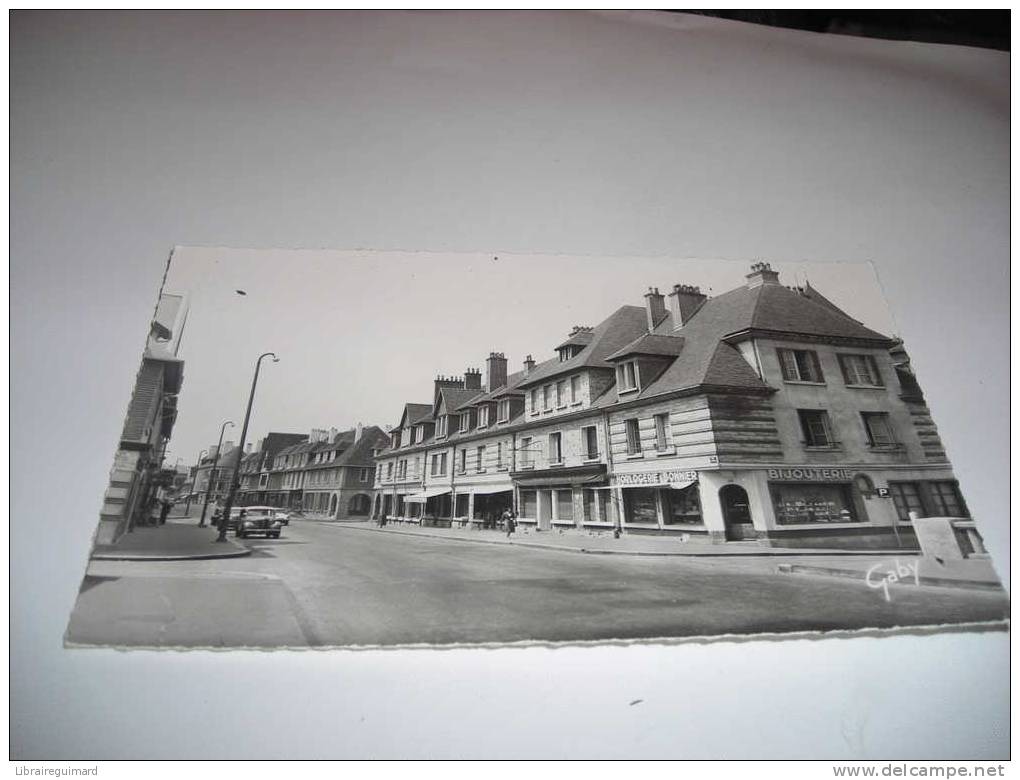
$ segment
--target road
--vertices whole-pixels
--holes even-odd
[[[280,540],[247,540],[253,556],[226,560],[170,562],[93,562],[68,635],[71,642],[187,647],[386,645],[602,640],[852,629],[1002,620],[1009,604],[1002,594],[944,588],[900,586],[893,589],[891,602],[859,580],[775,574],[777,559],[708,559],[601,556],[424,538],[295,519]]]

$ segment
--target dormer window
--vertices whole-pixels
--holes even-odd
[[[565,362],[579,355],[584,348],[582,345],[574,344],[570,344],[562,347],[558,350],[560,362]]]
[[[448,421],[448,415],[443,415],[438,417],[436,427],[436,437],[444,437],[447,435]]]
[[[478,428],[483,428],[488,426],[489,420],[490,407],[488,404],[484,404],[479,407],[478,416]]]
[[[634,361],[627,361],[617,367],[617,381],[620,393],[625,392],[633,391],[638,389],[638,373],[636,365]]]
[[[459,430],[461,432],[468,432],[470,428],[470,412],[465,412],[467,413],[462,413],[459,417],[460,421]]]
[[[500,401],[498,407],[498,422],[508,422],[510,418],[510,411],[511,403],[509,398]]]

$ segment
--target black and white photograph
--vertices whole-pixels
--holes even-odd
[[[924,777],[1003,777],[1011,747],[1011,442],[1010,421],[1011,14],[1010,10],[38,9],[10,11],[9,754],[17,775],[157,776],[185,760],[196,779],[245,771],[219,761],[291,761],[255,770],[301,774],[304,761],[688,761],[637,769],[652,774]]]
[[[284,252],[180,247],[174,249],[152,321],[100,515],[95,543],[67,635],[68,644],[156,647],[358,647],[634,640],[903,628],[1004,629],[1009,606],[910,361],[871,266],[523,256],[364,252]]]

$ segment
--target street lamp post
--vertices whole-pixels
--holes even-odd
[[[218,542],[225,542],[229,519],[235,495],[239,485],[241,460],[240,455],[234,469],[225,503],[220,520]],[[239,452],[243,454],[255,392],[262,360],[267,357],[271,357],[274,363],[280,361],[273,352],[262,353],[257,360],[240,437]]]
[[[218,461],[221,453],[223,436],[227,426],[234,427],[233,421],[225,421],[222,425],[216,450],[207,481],[207,488],[199,524],[199,527],[205,527],[205,522],[208,504],[210,499],[210,493],[212,489],[213,478],[216,473]]]

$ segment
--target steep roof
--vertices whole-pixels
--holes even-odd
[[[593,334],[592,330],[585,329],[583,330],[577,330],[571,333],[567,339],[554,349],[558,350],[568,346],[575,345],[585,346],[591,343],[593,339]]]
[[[643,307],[624,305],[592,330],[592,341],[575,356],[565,361],[554,358],[539,365],[519,384],[522,389],[555,376],[582,368],[613,368],[612,364],[607,362],[606,358],[632,341],[647,330],[647,316]]]
[[[470,399],[457,408],[462,409],[472,406],[475,406],[482,403],[494,401],[498,398],[518,392],[517,387],[523,380],[525,376],[524,371],[519,371],[508,376],[506,384],[491,391]]]
[[[424,404],[406,403],[401,418],[401,428],[405,425],[410,426],[430,417],[432,413],[432,404]]]
[[[802,292],[777,284],[768,283],[752,289],[741,287],[709,300],[689,321],[694,323],[708,305],[729,307],[733,326],[730,334],[750,329],[880,342],[891,344],[892,339],[866,327],[852,318],[815,290]]]
[[[477,389],[466,389],[446,387],[440,389],[440,404],[437,405],[436,412],[438,412],[440,407],[445,407],[446,412],[450,413],[458,409],[484,394],[483,390]]]
[[[609,362],[630,355],[639,354],[644,355],[677,356],[682,350],[685,340],[682,336],[664,335],[654,333],[650,334],[646,333],[606,358]]]
[[[379,426],[368,426],[362,429],[362,436],[333,461],[331,465],[335,466],[340,465],[344,466],[359,465],[369,466],[373,465],[372,450],[378,448],[384,448],[389,446],[390,438]]]

